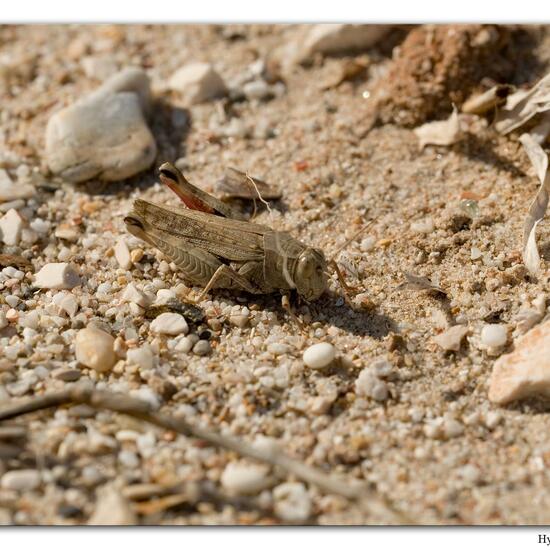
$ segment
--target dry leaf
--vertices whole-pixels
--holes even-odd
[[[538,272],[540,265],[540,257],[536,242],[536,227],[543,218],[547,208],[549,200],[550,186],[550,175],[548,172],[548,157],[534,138],[529,134],[521,134],[520,140],[536,172],[540,182],[540,186],[536,196],[530,207],[524,226],[523,244],[524,248],[523,253],[523,260],[526,267],[530,273],[535,274]]]
[[[229,167],[225,171],[223,178],[216,185],[216,192],[220,197],[224,201],[237,198],[253,200],[259,198],[258,192],[264,200],[278,200],[282,195],[280,191],[272,188],[269,184],[257,178],[249,178],[247,174],[234,168]]]
[[[413,273],[403,272],[407,282],[401,284],[396,288],[400,289],[407,288],[413,290],[426,290],[446,295],[446,292],[442,289],[433,284],[428,278],[411,274]]]
[[[427,144],[447,146],[457,142],[461,136],[460,125],[457,109],[454,106],[452,115],[446,120],[427,123],[415,129],[414,132],[419,139],[420,145],[420,149],[423,149]]]
[[[341,84],[346,81],[352,80],[365,71],[368,66],[368,62],[353,59],[351,60],[346,60],[343,64],[338,67],[336,74],[331,76],[327,81],[320,86],[322,90],[326,90],[337,87]]]
[[[536,115],[550,109],[550,72],[528,91],[521,90],[509,96],[505,106],[499,113],[495,122],[495,128],[499,133],[506,134],[523,125]]]
[[[480,94],[475,95],[466,100],[461,109],[463,113],[482,115],[498,106],[503,104],[512,90],[512,86],[499,84]]]

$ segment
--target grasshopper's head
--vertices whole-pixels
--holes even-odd
[[[139,215],[132,210],[123,220],[129,233],[142,240],[148,243],[149,239],[147,237],[143,221]]]
[[[313,248],[306,248],[300,255],[297,262],[294,279],[297,291],[306,301],[311,301],[320,297],[326,289],[327,279],[326,273],[327,267],[326,261],[324,255],[320,250]]]

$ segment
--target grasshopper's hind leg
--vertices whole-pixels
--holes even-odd
[[[255,294],[259,292],[258,288],[242,275],[226,264],[221,263],[210,279],[206,286],[197,299],[199,303],[208,293],[212,288],[239,288],[242,290]],[[221,280],[226,277],[225,281]]]

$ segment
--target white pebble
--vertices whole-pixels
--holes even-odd
[[[180,93],[188,104],[194,104],[203,102],[218,97],[223,96],[227,90],[223,80],[210,64],[206,63],[192,63],[183,66],[172,75],[168,83],[169,88]]]
[[[188,330],[189,330],[188,325],[185,319],[181,314],[168,312],[161,314],[152,321],[150,325],[151,331],[159,334],[163,334],[175,336],[181,334],[187,334]]]
[[[128,270],[133,266],[132,262],[129,249],[126,242],[125,238],[121,237],[117,242],[114,249],[115,258],[122,269]]]
[[[53,297],[52,302],[58,306],[62,310],[71,318],[75,315],[78,309],[78,303],[75,297],[71,293],[67,292],[60,292]]]
[[[157,305],[164,305],[173,300],[176,299],[176,294],[174,290],[170,289],[160,289],[157,291],[156,298],[154,304]]]
[[[40,486],[42,479],[40,472],[32,469],[23,469],[21,470],[14,470],[6,472],[1,479],[0,486],[4,489],[19,491],[29,491],[35,489]]]
[[[124,466],[128,468],[137,468],[140,462],[137,454],[131,451],[127,450],[123,450],[119,453],[118,458],[119,462]]]
[[[90,368],[98,372],[106,372],[112,369],[116,361],[116,355],[114,351],[114,338],[105,332],[95,327],[88,327],[79,331],[75,340],[75,354],[77,361]]]
[[[482,257],[482,253],[480,249],[474,247],[471,249],[471,253],[470,256],[472,260],[476,260]]]
[[[253,464],[229,463],[224,470],[221,477],[221,483],[223,487],[231,493],[243,495],[252,494],[256,494],[266,488],[270,483],[270,478],[268,474],[268,469],[266,466]]]
[[[366,368],[361,371],[355,383],[355,391],[357,395],[369,397],[378,401],[384,401],[388,398],[389,392],[387,384],[378,378],[373,370]]]
[[[497,411],[489,411],[485,416],[484,423],[487,428],[491,430],[493,429],[501,422],[502,418],[501,414]]]
[[[198,340],[198,336],[196,334],[192,334],[184,337],[179,340],[174,349],[179,352],[186,353],[191,351]]]
[[[150,303],[149,299],[141,290],[137,289],[133,283],[129,283],[126,287],[123,292],[121,298],[122,302],[127,302],[136,304],[141,307],[146,308]]]
[[[507,331],[505,325],[495,324],[487,324],[482,328],[481,335],[481,341],[482,345],[488,348],[497,348],[502,346],[506,344],[507,338]]]
[[[322,343],[315,344],[306,349],[303,354],[303,360],[305,365],[314,369],[321,369],[331,364],[335,358],[336,354],[336,350],[332,344],[324,342]]]
[[[71,289],[80,284],[80,280],[78,275],[70,265],[66,263],[49,263],[42,267],[42,269],[36,274],[34,284],[37,288],[56,289]]]
[[[427,218],[411,223],[410,228],[412,232],[423,234],[428,234],[434,232],[434,223],[432,218]]]
[[[200,356],[206,355],[211,351],[211,347],[210,343],[206,340],[199,340],[193,347],[193,353]]]
[[[138,365],[141,369],[148,370],[153,368],[154,362],[154,356],[149,346],[145,345],[139,348],[131,349],[127,350],[126,362],[131,365]]]
[[[23,227],[23,220],[16,210],[12,208],[0,219],[0,237],[5,244],[9,246],[13,246],[19,244]]]
[[[291,522],[301,522],[305,521],[310,517],[312,508],[311,499],[304,485],[298,482],[288,482],[277,486],[273,491],[273,495],[275,503],[274,508],[275,514],[284,521]]]

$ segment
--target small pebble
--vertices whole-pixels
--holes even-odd
[[[184,101],[190,105],[199,103],[223,96],[227,93],[227,89],[223,80],[211,65],[207,63],[192,63],[183,66],[174,73],[169,80],[168,85],[170,89],[180,93]]]
[[[434,232],[434,223],[432,218],[427,218],[411,223],[410,227],[412,232],[423,234],[428,234]]]
[[[111,370],[117,360],[113,347],[114,343],[114,339],[110,334],[91,326],[79,331],[75,340],[75,355],[78,362],[98,372],[106,372]]]
[[[23,228],[23,220],[16,210],[12,208],[5,215],[0,218],[0,237],[4,243],[9,246],[14,246],[19,244]]]
[[[326,367],[332,363],[336,355],[336,350],[332,344],[324,342],[322,343],[314,344],[305,350],[303,354],[303,360],[305,365],[314,369],[321,369]]]
[[[484,347],[491,348],[497,348],[505,345],[507,341],[507,331],[506,326],[497,324],[487,324],[482,328],[481,335],[481,342]]]
[[[14,470],[6,472],[2,477],[0,482],[0,486],[4,489],[19,491],[30,491],[39,487],[42,482],[42,476],[38,470],[28,469],[23,469],[19,470]]]
[[[124,237],[121,237],[117,242],[114,248],[115,257],[120,267],[125,270],[129,270],[132,266],[132,262],[130,252]]]
[[[139,348],[129,349],[126,355],[126,362],[131,365],[138,365],[141,369],[145,370],[149,370],[153,368],[154,364],[154,357],[153,353],[148,345],[145,345]]]
[[[133,283],[127,285],[122,294],[121,297],[122,302],[126,302],[135,304],[143,308],[147,308],[150,304],[150,300],[141,290],[137,289]]]
[[[50,263],[43,266],[41,270],[36,274],[34,284],[37,288],[50,289],[71,289],[80,284],[80,279],[78,275],[68,263]]]
[[[224,470],[221,477],[221,484],[226,490],[234,494],[245,495],[256,494],[268,487],[271,481],[268,467],[262,465],[234,463],[229,463]]]
[[[137,519],[128,502],[122,495],[120,489],[112,484],[99,488],[94,512],[88,521],[88,525],[110,526],[115,525],[137,525]]]
[[[273,491],[273,497],[275,502],[274,509],[276,515],[284,521],[296,523],[305,521],[310,517],[312,510],[312,506],[311,499],[303,483],[295,482],[288,482],[277,486]]]
[[[202,356],[207,355],[211,350],[211,346],[209,341],[207,340],[199,340],[193,347],[193,353],[197,355]]]
[[[150,325],[151,331],[160,334],[164,334],[174,336],[181,334],[187,334],[189,330],[188,324],[185,319],[181,314],[168,312],[161,314],[152,321]]]

